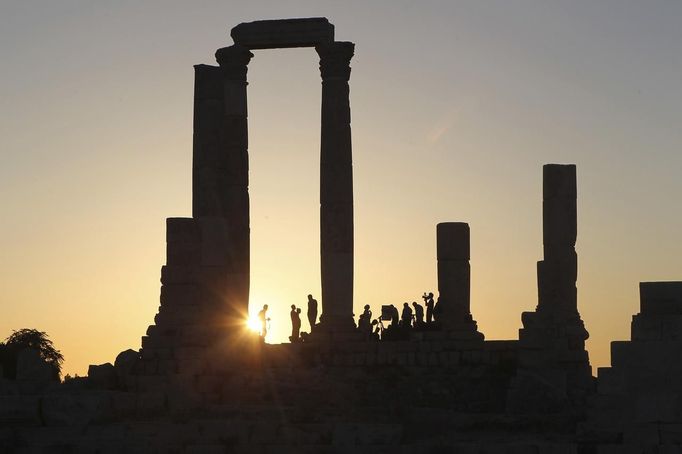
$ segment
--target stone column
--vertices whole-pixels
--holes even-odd
[[[227,272],[229,273],[225,298],[237,317],[236,323],[241,324],[248,315],[248,309],[250,274],[250,218],[248,186],[249,182],[247,103],[247,66],[254,54],[243,46],[233,45],[216,51],[216,59],[223,73],[223,111],[220,144],[222,154],[216,165],[219,174],[217,179],[221,194],[219,215],[225,218],[228,243]]]
[[[246,76],[248,64],[253,55],[249,50],[241,46],[235,45],[217,50],[216,58],[220,66],[196,65],[194,129],[193,176],[193,217],[200,220],[202,249],[210,255],[209,263],[202,263],[204,274],[213,276],[209,298],[222,304],[227,311],[232,322],[241,324],[248,311],[250,252],[248,175],[247,86]]]
[[[512,381],[507,402],[507,411],[514,413],[533,413],[554,412],[571,401],[572,408],[582,408],[585,404],[585,397],[593,392],[594,382],[591,373],[588,353],[585,349],[585,341],[589,335],[577,309],[577,257],[575,247],[577,234],[576,165],[547,164],[543,168],[543,234],[544,260],[537,262],[538,282],[538,304],[535,312],[522,312],[523,327],[519,332],[518,360],[519,364],[516,378]],[[537,395],[543,395],[539,401]]]
[[[349,94],[350,61],[354,52],[354,44],[350,42],[333,42],[316,46],[316,50],[320,58],[320,69],[322,80],[321,138],[320,192],[322,317],[321,322],[323,326],[332,327],[336,329],[349,329],[354,326],[353,315],[353,202],[352,157]]]
[[[577,272],[577,256],[575,248],[577,233],[577,214],[576,165],[568,165],[548,164],[543,167],[543,230],[544,260],[538,263],[538,276],[539,298],[538,310],[553,310],[572,313],[577,312],[577,292],[576,288]]]
[[[471,320],[470,311],[470,231],[467,223],[455,222],[437,224],[437,256],[439,300],[438,305],[440,313],[438,320],[446,327],[452,327],[467,321]]]

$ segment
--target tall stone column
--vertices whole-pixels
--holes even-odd
[[[538,277],[539,299],[538,310],[548,310],[572,313],[577,312],[577,256],[575,248],[577,233],[577,212],[576,165],[567,165],[550,164],[543,167],[543,234],[544,260],[538,263]]]
[[[222,154],[215,167],[219,173],[217,180],[221,195],[220,214],[225,219],[228,242],[226,267],[228,272],[225,299],[237,318],[236,323],[243,323],[243,319],[248,316],[248,308],[250,277],[250,218],[248,186],[249,182],[247,100],[247,66],[254,54],[238,44],[216,50],[216,59],[223,73],[223,111],[220,144]]]
[[[482,339],[483,335],[477,332],[477,325],[470,313],[470,231],[468,223],[456,222],[447,222],[437,224],[437,252],[438,286],[439,297],[437,305],[437,320],[444,329],[456,333],[455,337],[459,337],[467,339]]]
[[[320,192],[321,251],[322,325],[334,329],[349,329],[354,326],[353,315],[353,185],[349,93],[350,61],[354,52],[354,44],[350,42],[333,42],[315,46],[320,59],[320,69],[322,80],[321,138]]]
[[[212,276],[208,298],[226,310],[231,323],[241,324],[248,311],[250,251],[248,172],[247,84],[246,77],[248,63],[254,54],[238,44],[217,50],[216,58],[220,66],[196,65],[194,128],[193,175],[193,218],[200,220],[202,249],[207,260],[202,263],[204,274]]]

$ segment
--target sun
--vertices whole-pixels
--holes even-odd
[[[255,316],[251,316],[246,320],[246,324],[247,328],[255,332],[260,332],[261,328],[261,324],[260,320],[256,317]]]

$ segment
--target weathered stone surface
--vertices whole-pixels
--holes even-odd
[[[42,417],[46,424],[50,426],[83,426],[90,423],[100,421],[108,416],[111,408],[111,395],[105,392],[78,392],[80,393],[58,394],[48,394],[43,397],[41,405],[42,413]]]
[[[231,36],[235,43],[250,49],[283,48],[298,47],[310,47],[334,40],[334,26],[325,18],[305,18],[274,20],[265,20],[239,24],[232,29]]]

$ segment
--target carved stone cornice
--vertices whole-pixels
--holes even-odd
[[[337,42],[339,41],[317,45],[315,48],[320,58],[320,72],[323,80],[338,79],[348,81],[350,77],[351,68],[350,67],[350,61],[354,54],[354,43],[350,42]]]
[[[227,78],[233,80],[239,80],[246,81],[246,77],[249,63],[251,59],[254,55],[247,48],[240,45],[232,45],[232,46],[221,48],[216,51],[215,56],[218,63],[224,71]]]

